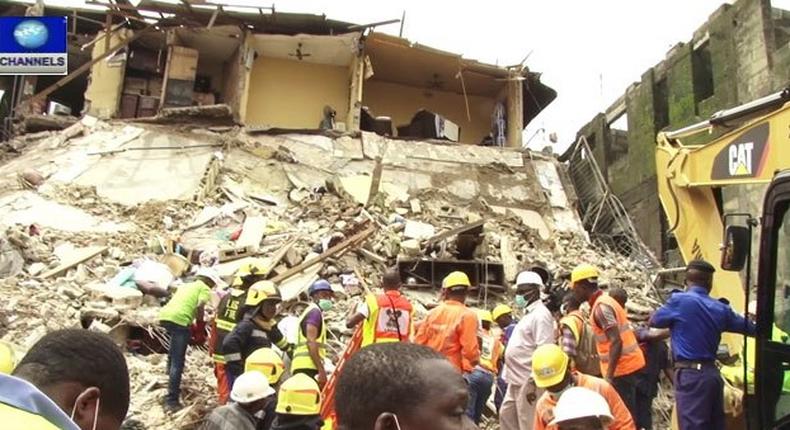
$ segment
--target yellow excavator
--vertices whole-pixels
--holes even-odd
[[[759,260],[756,292],[758,331],[755,362],[738,365],[754,368],[754,393],[746,403],[745,409],[747,429],[790,429],[790,394],[782,388],[785,372],[790,370],[790,344],[774,335],[777,328],[790,334],[790,209],[790,88],[747,104],[716,113],[710,119],[679,130],[659,133],[657,137],[656,162],[659,197],[667,217],[670,232],[674,234],[685,262],[700,257],[718,266],[714,278],[713,296],[727,299],[736,310],[743,312],[753,290],[750,286],[752,231],[759,226]],[[767,183],[762,214],[723,213],[720,187]],[[740,353],[742,362],[749,360],[748,354],[742,354],[743,336],[725,335],[722,340],[732,355]],[[707,132],[719,134],[712,141],[701,144],[683,144]],[[745,286],[740,273],[744,268]],[[744,192],[754,192],[750,188],[744,187]]]

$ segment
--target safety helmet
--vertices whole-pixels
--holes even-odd
[[[479,319],[483,322],[493,323],[493,318],[491,312],[490,312],[486,310],[479,309],[476,311]]]
[[[330,284],[327,280],[319,279],[313,283],[310,287],[308,291],[310,296],[311,296],[318,292],[322,291],[326,291],[333,292]]]
[[[261,258],[254,258],[243,264],[238,268],[234,275],[234,279],[232,283],[232,287],[240,287],[243,283],[243,278],[250,275],[266,275],[269,273],[269,269],[267,265],[267,261]]]
[[[593,279],[597,279],[599,276],[599,271],[595,266],[587,264],[581,264],[574,268],[571,275],[571,282],[575,283],[582,280]]]
[[[245,305],[254,307],[257,306],[265,300],[273,300],[282,301],[280,294],[273,282],[265,280],[263,281],[259,281],[252,285],[248,291],[247,294]]]
[[[537,387],[542,388],[550,387],[559,384],[565,376],[569,361],[568,355],[556,344],[545,344],[538,347],[534,352],[532,358],[532,362],[533,378]]]
[[[554,418],[549,425],[556,426],[565,422],[582,418],[597,417],[602,423],[605,427],[614,421],[611,411],[607,402],[601,394],[592,390],[582,387],[572,387],[563,393],[554,408]]]
[[[454,271],[449,274],[443,279],[442,284],[442,288],[447,289],[463,286],[464,287],[470,287],[471,285],[467,274],[461,271]]]
[[[273,395],[276,393],[269,383],[267,378],[259,372],[255,371],[249,371],[239,376],[234,382],[230,396],[232,400],[238,403],[247,404],[254,402]]]
[[[321,397],[321,393],[317,382],[312,378],[304,374],[296,374],[284,382],[279,389],[277,404],[275,410],[277,414],[300,415],[316,415],[320,413]]]
[[[513,311],[511,307],[505,304],[502,304],[495,306],[492,312],[492,317],[494,321],[498,320],[501,317],[508,314],[512,314]]]
[[[247,357],[245,364],[245,372],[256,371],[262,374],[267,378],[270,385],[274,385],[278,383],[284,372],[285,366],[283,361],[280,355],[270,348],[259,348]]]
[[[0,341],[0,374],[10,374],[13,370],[16,364],[16,359],[14,350],[11,345],[5,342]]]
[[[518,274],[516,281],[516,286],[523,285],[537,285],[542,286],[544,285],[542,277],[538,273],[530,271],[523,271]]]
[[[221,278],[216,270],[212,268],[201,267],[196,273],[196,276],[204,277],[209,279],[213,282],[215,287],[219,288],[226,287],[226,284]]]

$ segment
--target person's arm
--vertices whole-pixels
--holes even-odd
[[[204,322],[204,320],[205,304],[202,304],[197,307],[196,312],[195,319],[196,323],[200,324]]]
[[[622,354],[623,345],[620,333],[620,329],[614,309],[605,304],[600,304],[595,310],[594,318],[596,324],[603,330],[610,345],[607,370],[607,374],[603,375],[608,381],[612,382],[616,371],[617,364]]]
[[[736,313],[730,308],[727,309],[728,312],[726,322],[725,330],[729,332],[744,334],[751,336],[756,336],[756,324],[753,322]]]
[[[577,349],[577,343],[576,338],[573,332],[567,325],[563,324],[561,330],[562,335],[561,340],[561,346],[563,350],[571,359],[575,358]]]
[[[366,301],[368,300],[367,298],[352,310],[346,321],[346,327],[350,329],[355,327],[359,324],[366,320],[370,313]]]
[[[641,331],[641,335],[636,336],[639,342],[654,342],[666,340],[670,337],[670,329],[665,329],[649,328],[646,330]]]
[[[533,426],[533,430],[545,430],[547,423],[543,419],[543,408],[536,406],[534,413]]]
[[[656,310],[650,319],[649,324],[651,327],[660,328],[671,328],[671,327],[678,317],[679,313],[678,306],[678,301],[672,296],[667,302],[667,303]]]
[[[319,350],[319,345],[317,340],[319,335],[319,331],[318,327],[310,323],[309,322],[306,326],[307,347],[311,358],[318,371],[317,381],[322,388],[327,383],[327,376]]]
[[[478,321],[474,314],[469,313],[461,317],[459,339],[461,344],[462,366],[464,372],[469,372],[473,370],[475,366],[479,364],[480,354],[480,349],[477,335],[478,327]]]
[[[249,320],[245,320],[238,323],[231,332],[224,339],[222,345],[222,349],[225,360],[225,366],[227,371],[236,377],[240,376],[243,372],[243,361],[242,352],[245,344],[252,334],[253,325]]]

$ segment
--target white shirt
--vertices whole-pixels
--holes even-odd
[[[540,299],[526,307],[527,314],[517,323],[509,340],[505,353],[505,365],[502,375],[503,379],[509,384],[520,386],[525,385],[532,372],[531,362],[533,354],[536,348],[541,345],[555,343],[556,339],[555,332],[555,319]]]

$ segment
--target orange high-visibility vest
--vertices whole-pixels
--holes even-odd
[[[615,312],[622,343],[622,352],[618,364],[617,362],[614,377],[631,374],[641,369],[645,366],[645,361],[644,356],[639,346],[634,333],[629,322],[625,311],[622,306],[607,294],[603,293],[596,301],[592,307],[590,318],[591,325],[596,338],[596,343],[600,361],[602,375],[606,376],[609,364],[609,351],[611,346],[604,330],[601,329],[596,322],[594,316],[599,306],[604,304],[612,308]]]
[[[377,295],[368,295],[366,299],[369,315],[364,323],[363,332],[362,346],[379,343],[405,341],[409,342],[412,334],[412,320],[413,308],[407,298],[398,291],[387,291]]]

